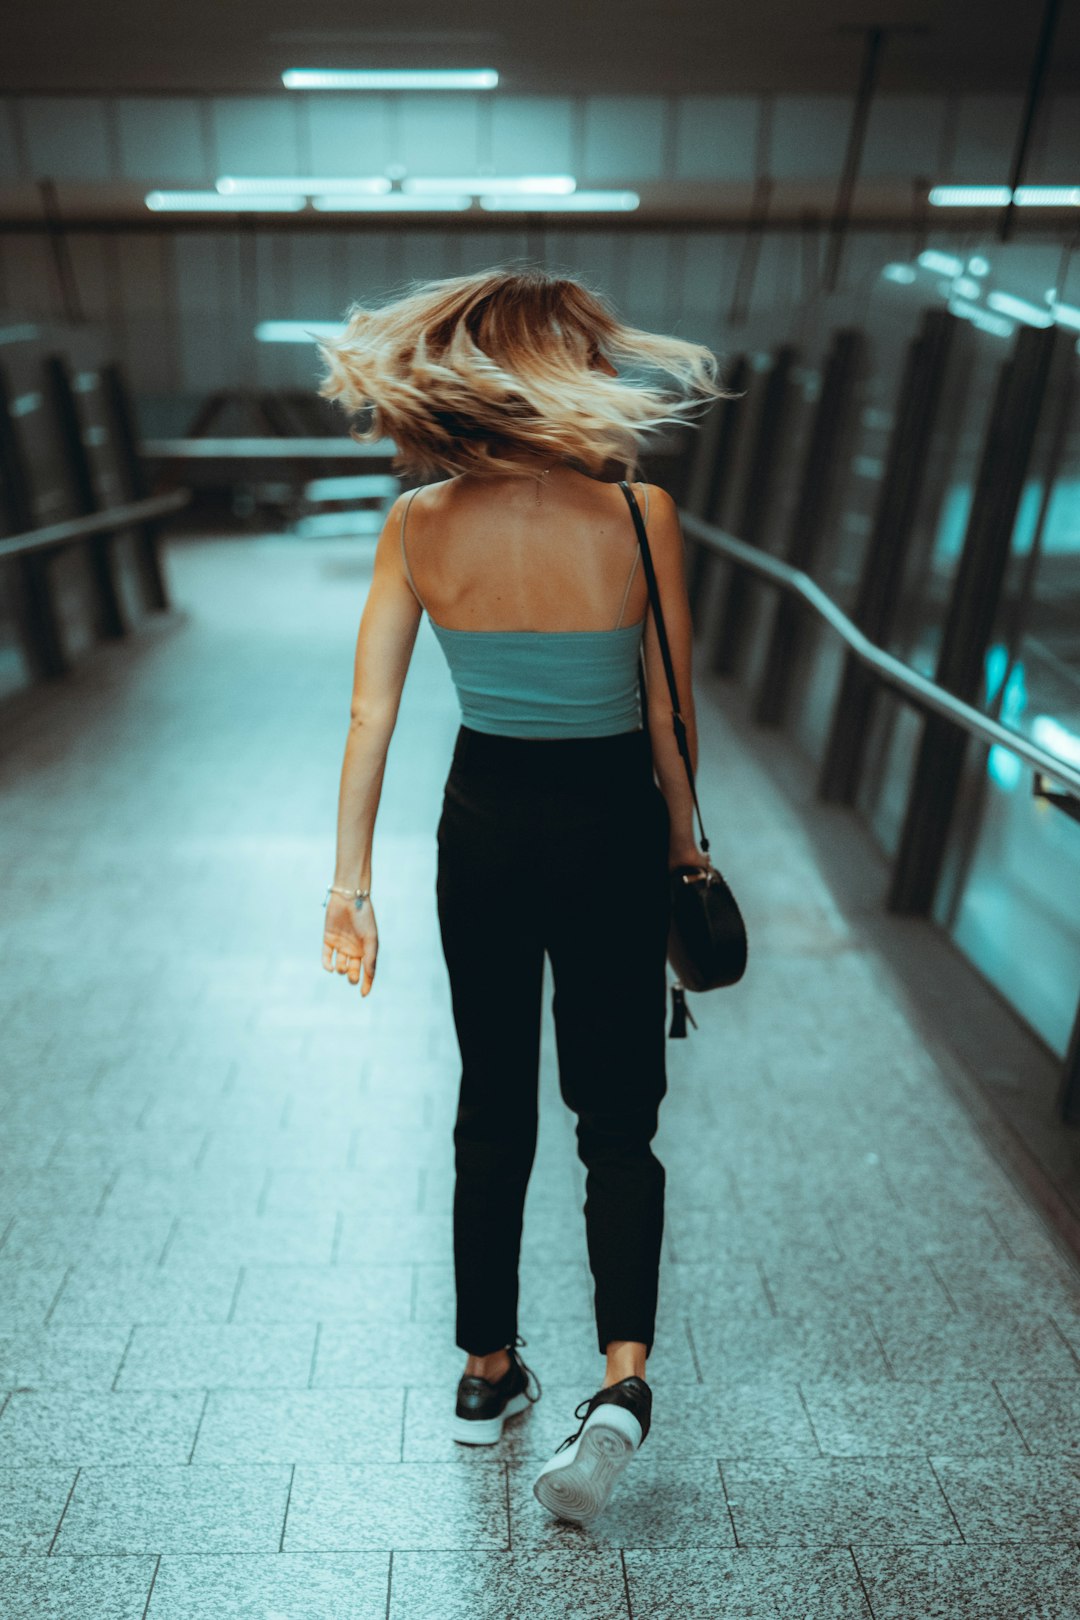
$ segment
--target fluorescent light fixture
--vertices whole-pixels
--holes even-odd
[[[152,191],[145,196],[146,206],[153,211],[228,212],[289,212],[304,209],[305,200],[304,196],[268,195],[221,196],[217,191]]]
[[[526,211],[575,212],[628,211],[636,209],[641,201],[639,195],[632,191],[581,191],[566,195],[481,196],[480,208],[493,211]]]
[[[943,185],[930,188],[928,199],[931,205],[947,207],[998,207],[1008,205],[1012,191],[1006,186]]]
[[[1035,327],[1045,328],[1053,324],[1053,317],[1048,309],[1007,293],[998,291],[988,293],[986,301],[988,307],[1002,314]]]
[[[1080,186],[1019,186],[1014,193],[1014,202],[1019,206],[1080,206]]]
[[[293,69],[282,73],[282,82],[285,88],[301,90],[477,90],[494,88],[499,82],[498,71],[491,69],[450,70],[339,70]]]
[[[912,284],[916,279],[916,273],[913,267],[908,264],[896,262],[884,265],[882,275],[887,279],[899,284]]]
[[[326,195],[313,197],[313,207],[320,211],[365,212],[430,212],[467,210],[471,205],[471,198],[464,195],[439,195],[422,197],[395,191],[382,196],[360,195]]]
[[[968,276],[959,276],[951,283],[951,292],[966,299],[975,299],[979,297],[982,290],[981,283],[975,278]]]
[[[567,174],[546,176],[447,178],[406,178],[401,181],[402,192],[427,194],[450,193],[465,193],[475,196],[491,195],[570,194],[576,190],[576,180]]]
[[[343,322],[279,320],[266,320],[258,323],[254,330],[255,340],[266,343],[310,343],[319,338],[328,338],[340,335],[344,326]]]
[[[381,176],[372,177],[323,179],[300,177],[272,177],[268,178],[224,176],[216,180],[216,189],[221,195],[272,194],[303,194],[307,196],[347,192],[351,194],[383,194],[391,191],[391,180]]]
[[[1054,320],[1064,326],[1075,329],[1080,330],[1080,308],[1061,303],[1054,300],[1051,306]]]
[[[952,256],[936,250],[927,250],[919,254],[917,262],[920,267],[939,274],[952,277],[960,274],[963,268],[963,261]]]
[[[1002,316],[990,314],[981,306],[973,304],[962,298],[952,298],[947,306],[950,313],[968,320],[979,329],[991,335],[1002,337],[1010,337],[1015,329],[1013,323]]]
[[[966,269],[971,276],[982,277],[988,274],[991,267],[989,261],[983,256],[976,255],[968,259]]]

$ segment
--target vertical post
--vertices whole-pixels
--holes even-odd
[[[831,221],[826,265],[823,283],[825,291],[831,293],[836,290],[844,241],[850,221],[853,197],[861,159],[870,108],[877,80],[879,59],[886,31],[879,26],[871,26],[867,30],[859,81],[854,102],[848,140]]]
[[[1050,59],[1060,0],[1045,0],[1042,22],[1029,76],[1027,90],[1010,171],[1009,186],[1009,200],[1000,216],[998,233],[999,241],[1006,242],[1012,238],[1015,215],[1015,190],[1022,183],[1031,136]]]
[[[834,333],[805,455],[787,543],[787,560],[795,567],[813,573],[844,455],[843,447],[849,431],[856,383],[866,340],[857,329],[842,329]],[[807,619],[799,604],[788,592],[781,592],[777,603],[755,709],[755,720],[766,725],[782,725],[789,707],[792,681],[805,634]]]
[[[714,524],[721,523],[734,461],[734,451],[745,405],[745,395],[749,374],[749,364],[745,353],[736,358],[730,370],[728,385],[738,396],[718,401],[702,426],[699,450],[688,494],[688,505],[691,512]],[[688,592],[695,628],[700,629],[703,596],[714,555],[706,545],[694,544],[689,560]]]
[[[750,545],[760,545],[769,513],[774,463],[786,426],[791,393],[791,372],[798,353],[793,346],[785,344],[777,349],[763,392],[747,478],[735,527],[736,536]],[[748,624],[748,611],[753,585],[745,570],[736,569],[731,572],[711,664],[715,673],[732,674],[740,666]]]
[[[984,445],[962,552],[953,584],[934,677],[937,683],[969,703],[979,703],[986,660],[1010,552],[1016,513],[1027,474],[1050,367],[1066,336],[1071,349],[1074,338],[1057,328],[1023,328],[1017,338],[1015,353],[1004,369]],[[931,909],[960,786],[967,736],[942,717],[930,714],[925,721],[909,791],[903,827],[886,903],[890,912],[925,916]]]
[[[65,673],[69,666],[57,617],[49,578],[47,553],[32,553],[9,561],[17,592],[17,620],[31,674],[38,678],[55,678]],[[25,533],[34,528],[34,513],[29,480],[12,410],[6,374],[0,369],[0,517],[7,534]]]
[[[925,314],[920,333],[911,341],[905,363],[883,478],[852,615],[857,626],[873,641],[883,645],[890,637],[899,605],[901,583],[918,504],[922,475],[937,425],[948,361],[959,321],[944,310],[932,309]],[[851,805],[856,798],[878,687],[874,676],[850,653],[846,656],[818,783],[818,794],[823,800]]]
[[[112,444],[119,476],[126,498],[135,501],[147,498],[149,491],[129,394],[122,371],[117,364],[111,363],[102,368],[99,377],[110,440]],[[143,523],[136,532],[136,557],[146,606],[154,611],[165,611],[169,605],[167,591],[161,566],[157,523]]]
[[[91,465],[82,434],[77,404],[67,363],[61,355],[54,354],[45,361],[46,388],[58,433],[75,515],[89,515],[100,509]],[[109,535],[99,535],[84,541],[94,595],[98,634],[106,640],[123,636],[126,630],[113,570]]]
[[[1080,1006],[1078,1006],[1063,1067],[1061,1085],[1058,1096],[1058,1112],[1064,1122],[1071,1125],[1080,1125]]]

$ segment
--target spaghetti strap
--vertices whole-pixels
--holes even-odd
[[[423,611],[427,611],[417,589],[408,560],[405,545],[405,532],[409,511],[413,500],[423,486],[417,486],[407,498],[403,512],[400,527],[400,536],[401,554],[408,583]]]
[[[636,545],[634,558],[624,591],[619,614],[615,627],[617,629],[621,627],[623,615],[631,586],[641,555],[640,545]],[[648,484],[643,484],[645,499],[644,521],[647,525],[649,504],[649,495]]]

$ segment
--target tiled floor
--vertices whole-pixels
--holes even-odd
[[[656,1425],[604,1518],[587,1530],[555,1522],[531,1497],[532,1471],[574,1424],[573,1405],[599,1384],[572,1121],[559,1100],[546,984],[540,1148],[525,1221],[522,1329],[545,1395],[493,1452],[464,1452],[445,1436],[461,1355],[454,1345],[449,1211],[457,1058],[434,907],[435,829],[458,713],[431,631],[422,627],[385,776],[373,874],[382,952],[370,999],[320,969],[320,942],[355,633],[368,575],[351,545],[265,541],[175,545],[169,566],[182,617],[18,707],[2,779],[4,1069],[0,1129],[0,1614],[14,1620],[716,1620],[723,1615],[797,1620],[1067,1620],[1080,1615],[1080,1288],[1037,1217],[991,1157],[913,1029],[900,989],[832,902],[801,828],[719,714],[700,698],[702,788],[716,859],[741,894],[753,939],[750,973],[739,987],[693,1000],[700,1029],[669,1045],[669,1090],[657,1143],[670,1188],[654,1384]]]

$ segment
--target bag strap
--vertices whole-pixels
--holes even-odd
[[[701,851],[708,853],[709,842],[705,834],[696,789],[695,778],[689,751],[685,726],[681,713],[677,686],[647,533],[635,496],[627,481],[620,480],[619,485],[629,505],[637,534],[667,682],[671,696],[673,728],[679,752],[684,764],[698,818]],[[638,672],[644,700],[643,655]]]

